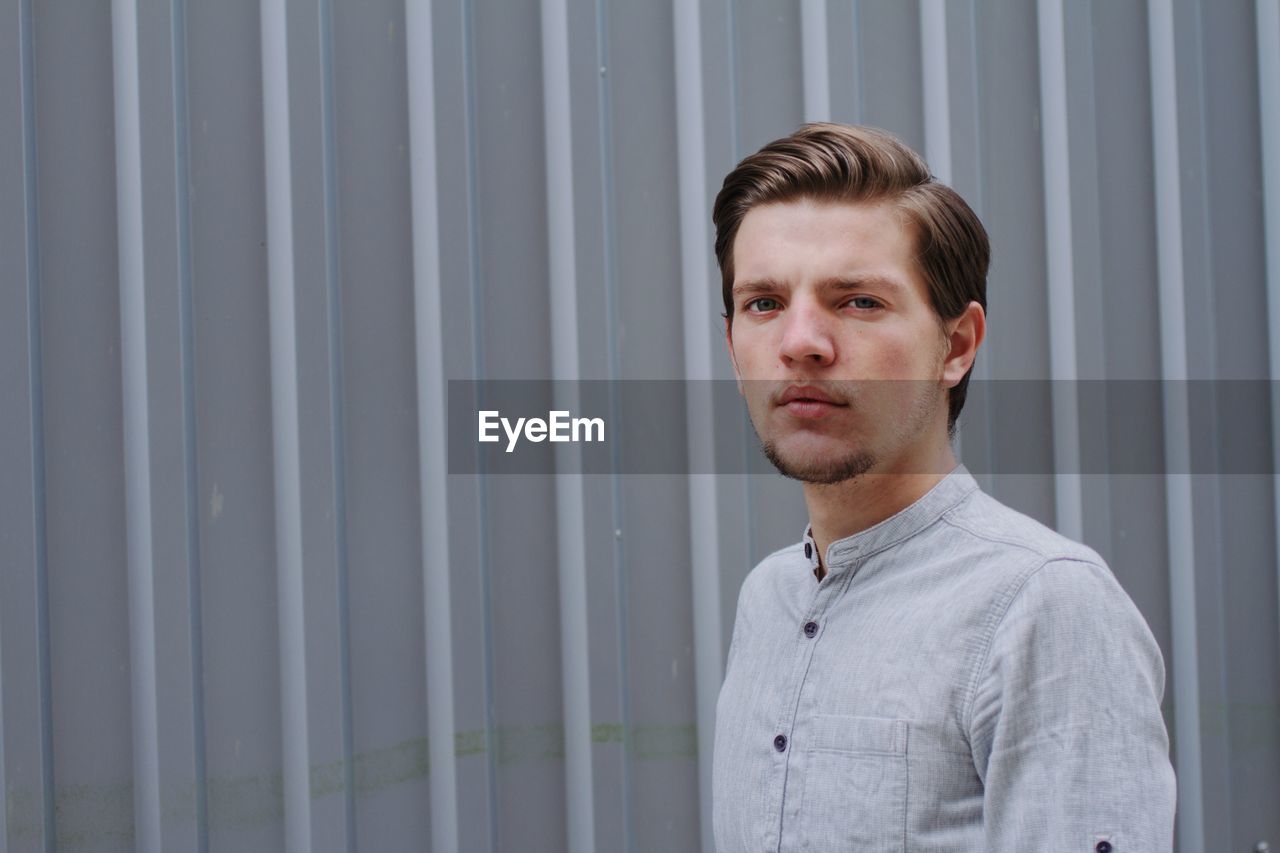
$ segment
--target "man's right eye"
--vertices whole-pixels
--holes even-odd
[[[746,303],[746,310],[755,313],[762,313],[776,310],[780,305],[778,300],[768,297],[759,297]]]

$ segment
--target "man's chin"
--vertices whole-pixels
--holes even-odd
[[[781,449],[773,442],[762,442],[763,453],[780,473],[789,478],[810,484],[831,485],[851,480],[869,472],[875,465],[875,458],[867,452],[846,451],[844,455],[827,455],[815,453],[804,453]]]

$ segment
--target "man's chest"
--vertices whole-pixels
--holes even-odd
[[[723,814],[725,832],[739,832],[748,849],[831,849],[900,850],[913,826],[930,817],[908,812],[910,803],[930,802],[935,813],[949,811],[950,832],[981,825],[981,790],[965,734],[967,702],[987,620],[979,609],[945,594],[922,596],[916,590],[869,584],[867,590],[850,583],[847,589],[774,600],[772,609],[751,613],[738,632],[718,709],[716,741],[718,785],[743,786],[745,797],[727,797],[726,802],[751,802],[763,819]]]
[[[992,622],[992,601],[963,596],[938,583],[874,582],[859,584],[856,578],[832,589],[804,589],[788,597],[780,597],[749,615],[736,635],[726,690],[741,689],[744,703],[751,696],[754,721],[765,722],[787,716],[830,715],[903,719],[960,739],[954,746],[963,746],[965,716],[975,671],[988,641]]]

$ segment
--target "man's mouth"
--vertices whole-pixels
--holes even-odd
[[[813,386],[794,385],[787,388],[777,400],[777,405],[795,417],[805,419],[821,418],[841,408],[847,407],[848,403],[833,395]]]

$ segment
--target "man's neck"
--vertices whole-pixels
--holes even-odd
[[[810,521],[811,535],[818,550],[819,561],[818,578],[825,576],[827,549],[832,543],[866,530],[901,511],[925,495],[955,467],[957,463],[949,443],[934,455],[934,464],[913,467],[909,474],[875,470],[849,480],[832,485],[804,484],[804,493]]]

